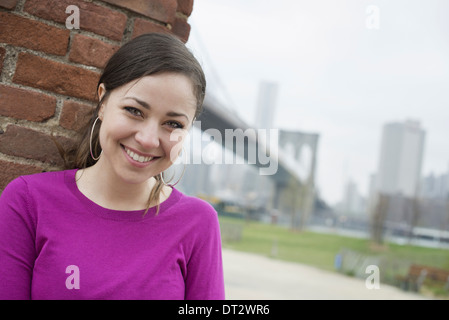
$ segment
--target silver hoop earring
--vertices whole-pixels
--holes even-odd
[[[160,174],[160,178],[162,182],[165,186],[168,186],[173,187],[179,183],[185,173],[187,160],[186,161],[187,156],[185,150],[183,145],[182,150],[184,161],[183,166],[183,170],[180,177],[175,183],[171,183],[174,177],[174,174],[168,182],[165,181],[163,175],[164,175],[162,171]]]
[[[99,156],[98,157],[94,157],[92,149],[92,142],[93,132],[96,124],[99,119],[99,117],[97,117],[94,122],[91,130],[89,142],[90,142],[90,154],[93,160],[97,161],[100,157],[102,153],[102,150]]]

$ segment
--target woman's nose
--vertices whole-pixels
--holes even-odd
[[[152,122],[147,123],[139,128],[135,136],[136,141],[144,148],[146,149],[150,149],[159,147],[160,143],[160,136],[158,123],[150,121]]]

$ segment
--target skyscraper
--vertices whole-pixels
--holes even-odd
[[[420,126],[419,122],[409,120],[402,123],[388,123],[383,126],[380,155],[378,166],[377,179],[377,190],[385,194],[401,194],[407,197],[413,197],[417,195],[420,181],[424,148],[425,132]]]
[[[273,128],[273,123],[276,106],[277,93],[278,89],[278,84],[273,82],[262,81],[259,86],[259,90],[257,102],[256,114],[256,118],[255,127],[262,129],[269,129]]]

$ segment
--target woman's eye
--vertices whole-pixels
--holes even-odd
[[[167,121],[166,124],[170,127],[174,129],[183,129],[184,127],[185,126],[181,123],[176,121]]]
[[[143,116],[142,112],[138,109],[133,107],[125,107],[124,109],[128,112],[134,116],[141,117]]]

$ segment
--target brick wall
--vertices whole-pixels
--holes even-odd
[[[140,34],[151,32],[170,32],[180,37],[185,42],[189,39],[190,27],[187,20],[193,10],[193,0],[0,0],[0,193],[8,182],[20,175],[61,169],[63,164],[53,140],[52,136],[64,146],[71,144],[75,132],[81,126],[86,114],[95,106],[96,85],[103,67],[110,56],[125,42]],[[76,12],[66,8],[75,5],[79,10],[79,30],[73,23]]]

